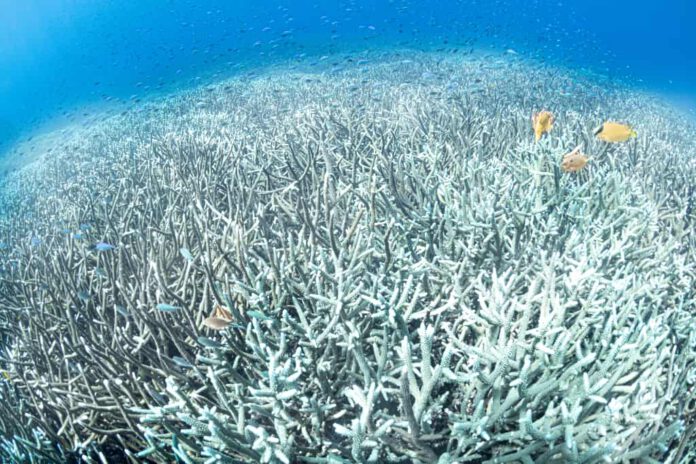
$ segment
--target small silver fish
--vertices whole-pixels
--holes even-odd
[[[201,336],[197,338],[198,343],[206,347],[211,348],[221,348],[222,346],[220,343],[214,340],[207,337]]]
[[[187,248],[183,247],[180,250],[181,255],[188,261],[191,262],[195,261],[194,260],[194,258],[190,251]]]
[[[158,303],[156,307],[159,311],[168,312],[174,312],[182,308],[180,308],[180,307],[164,303]]]
[[[104,242],[99,242],[95,245],[95,249],[98,251],[103,252],[112,250],[116,248],[114,245]]]
[[[115,306],[116,311],[120,314],[125,317],[129,317],[130,315],[129,313],[124,306],[117,304]]]
[[[183,368],[193,368],[194,366],[184,358],[179,356],[174,356],[170,359],[172,359],[174,363]]]

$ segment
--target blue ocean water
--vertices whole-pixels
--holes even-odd
[[[103,109],[129,106],[148,96],[224,75],[247,71],[276,62],[309,60],[336,52],[391,48],[432,49],[490,49],[513,52],[529,58],[599,73],[662,95],[693,114],[696,101],[696,3],[690,0],[667,0],[663,2],[624,0],[457,0],[354,0],[350,1],[290,0],[225,1],[217,0],[149,0],[127,1],[91,0],[0,0],[0,145],[4,148],[41,130],[72,121],[88,120]]]

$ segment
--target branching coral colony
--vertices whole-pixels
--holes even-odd
[[[272,70],[254,79],[241,77],[145,105],[84,130],[43,161],[5,179],[2,189],[0,315],[3,378],[0,382],[1,457],[6,462],[61,462],[80,457],[91,462],[205,462],[470,462],[507,463],[679,462],[692,454],[696,343],[694,195],[696,133],[693,125],[650,98],[552,69],[494,58],[463,58],[411,53],[361,57],[373,61],[339,71]],[[621,145],[610,145],[594,137],[591,129],[607,118],[630,120],[640,136]],[[541,106],[554,110],[554,129],[536,143],[528,116]],[[561,171],[561,159],[581,142],[594,161],[577,174]]]

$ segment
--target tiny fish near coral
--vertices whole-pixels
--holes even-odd
[[[131,315],[130,314],[124,306],[117,304],[114,307],[118,313],[125,317],[129,317]]]
[[[108,251],[112,250],[116,248],[114,245],[104,242],[98,242],[94,247],[97,251],[102,252]]]
[[[156,307],[159,311],[168,312],[174,312],[180,309],[182,309],[178,306],[175,306],[170,304],[162,303],[158,303]]]
[[[206,347],[211,348],[221,348],[222,346],[220,343],[214,340],[207,337],[201,336],[197,338],[198,343]]]
[[[193,368],[194,366],[184,358],[179,356],[174,356],[171,358],[174,363],[183,368]]]
[[[182,247],[180,250],[181,255],[188,261],[191,262],[195,261],[194,260],[194,258],[188,248]]]

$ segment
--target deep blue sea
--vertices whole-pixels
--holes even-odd
[[[224,76],[279,62],[310,60],[333,53],[379,49],[478,49],[511,50],[525,58],[582,69],[625,81],[630,85],[661,95],[693,114],[696,103],[696,2],[689,0],[642,1],[630,0],[435,0],[305,1],[140,0],[136,1],[82,0],[0,0],[0,144],[4,147],[41,130],[75,120],[83,121],[104,108],[133,104],[150,95],[194,85],[201,80]]]

